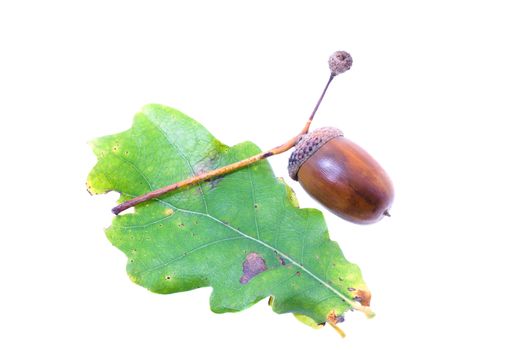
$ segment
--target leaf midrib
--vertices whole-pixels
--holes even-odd
[[[263,246],[278,254],[295,266],[303,271],[311,277],[343,300],[353,308],[358,308],[357,304],[319,277],[289,256],[280,250],[261,240],[253,237],[245,233],[223,221],[209,214],[179,208],[163,200],[158,199],[156,200],[168,206],[172,209],[184,213],[206,217],[222,225],[236,233]]]

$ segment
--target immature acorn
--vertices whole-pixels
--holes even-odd
[[[340,130],[330,127],[324,127],[316,130],[301,137],[289,159],[288,173],[292,179],[297,180],[308,193],[335,214],[348,221],[361,224],[369,224],[379,221],[385,215],[389,216],[388,210],[392,204],[394,193],[392,184],[387,174],[375,160],[365,151],[356,144],[345,138]]]

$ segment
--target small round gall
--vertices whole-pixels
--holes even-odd
[[[332,75],[335,76],[345,72],[352,67],[353,60],[351,56],[348,52],[344,51],[336,51],[330,56],[328,61],[330,70]]]

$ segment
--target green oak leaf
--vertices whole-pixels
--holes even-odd
[[[294,313],[304,322],[310,325],[339,322],[346,311],[357,309],[371,315],[368,305],[370,296],[358,266],[347,261],[337,243],[330,240],[322,213],[314,209],[299,209],[293,191],[282,180],[275,177],[268,161],[259,161],[251,166],[212,180],[171,192],[158,199],[138,205],[133,213],[116,216],[106,232],[108,240],[128,256],[127,271],[132,281],[156,293],[175,293],[208,286],[213,288],[210,300],[211,310],[218,313],[240,311],[271,295],[271,308],[278,313]],[[98,161],[88,176],[87,185],[91,194],[99,194],[114,191],[121,193],[120,202],[200,173],[229,164],[260,152],[259,148],[249,141],[229,148],[217,140],[200,124],[175,109],[159,105],[147,105],[136,115],[132,128],[124,132],[95,139],[91,144]]]

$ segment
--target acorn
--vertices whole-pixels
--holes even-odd
[[[297,143],[289,159],[288,171],[291,178],[299,182],[306,192],[333,213],[346,220],[360,224],[369,224],[377,222],[385,216],[390,216],[388,211],[393,201],[394,191],[392,183],[383,168],[364,150],[356,144],[344,137],[340,130],[332,127],[324,127],[302,136]]]

